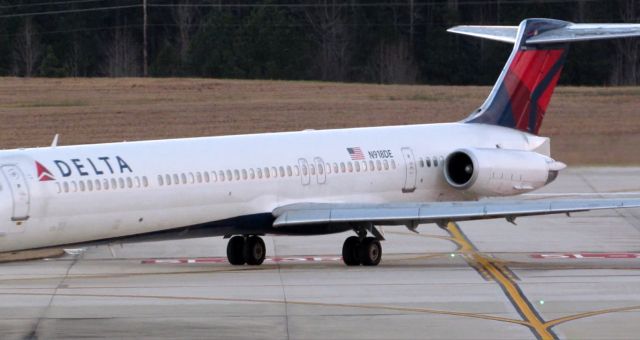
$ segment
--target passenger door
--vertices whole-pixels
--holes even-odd
[[[3,175],[11,195],[13,203],[12,212],[12,221],[23,221],[29,219],[30,203],[30,195],[28,186],[24,175],[18,167],[14,165],[5,165],[0,168]]]

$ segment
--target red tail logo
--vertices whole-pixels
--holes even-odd
[[[40,163],[36,161],[36,163],[35,161],[37,172],[39,182],[40,181],[48,181],[55,180],[55,178],[51,172],[44,166]]]

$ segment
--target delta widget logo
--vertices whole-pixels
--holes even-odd
[[[36,161],[35,163],[36,165],[38,180],[42,182],[45,181],[50,181],[55,180],[55,178],[51,172],[43,165],[40,163]]]

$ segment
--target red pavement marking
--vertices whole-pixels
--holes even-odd
[[[542,253],[540,254],[531,254],[530,257],[537,259],[636,259],[640,258],[640,253]]]
[[[146,259],[141,261],[142,264],[191,264],[214,263],[228,263],[226,257],[212,257],[208,258],[189,258],[167,259]],[[334,262],[341,261],[343,257],[335,256],[303,256],[301,257],[269,257],[265,259],[264,263],[296,262]]]

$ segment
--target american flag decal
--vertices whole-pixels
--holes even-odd
[[[363,153],[360,147],[353,147],[351,148],[347,148],[347,150],[351,158],[351,160],[364,160],[365,158]]]

